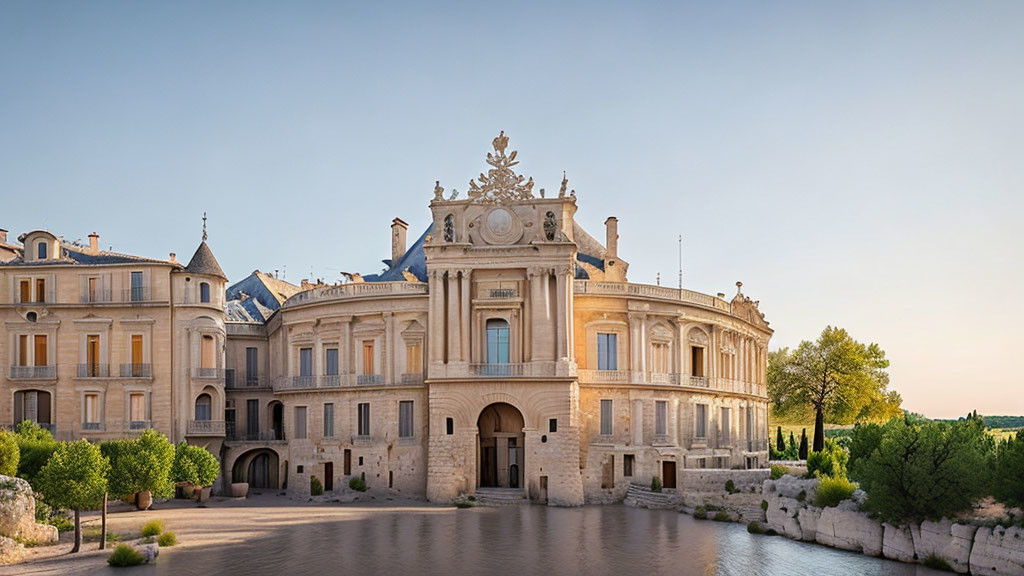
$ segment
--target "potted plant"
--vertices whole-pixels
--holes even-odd
[[[175,455],[170,475],[172,481],[188,485],[189,489],[199,502],[206,502],[210,495],[212,485],[221,472],[217,459],[209,452],[203,448],[189,445],[182,441],[175,448]]]

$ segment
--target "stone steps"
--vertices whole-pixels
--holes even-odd
[[[478,489],[475,494],[477,506],[490,506],[495,507],[521,505],[529,505],[530,501],[525,490],[507,489]]]
[[[664,492],[660,493],[651,492],[647,487],[637,484],[631,483],[629,487],[623,503],[628,506],[639,508],[658,509],[673,509],[675,506],[675,499],[673,494]]]

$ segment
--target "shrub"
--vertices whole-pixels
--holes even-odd
[[[61,515],[53,515],[44,522],[57,528],[59,532],[68,532],[74,530],[74,522],[70,519]]]
[[[137,551],[132,547],[126,544],[120,544],[114,551],[108,559],[108,564],[113,567],[125,567],[141,565],[144,561],[142,554]]]
[[[932,552],[922,562],[922,564],[927,567],[937,570],[953,572],[953,568],[948,561]]]
[[[0,474],[13,477],[17,475],[20,456],[20,450],[18,445],[16,436],[9,431],[3,430],[0,433]]]
[[[157,544],[161,547],[171,547],[177,545],[177,539],[175,533],[169,531],[163,533],[159,536],[157,540]]]
[[[806,460],[808,456],[808,441],[806,432],[806,428],[803,428],[800,442],[798,452],[798,458],[801,460]]]
[[[725,483],[725,491],[729,493],[729,494],[733,494],[737,492],[734,481],[732,479],[728,479]]]
[[[780,465],[772,465],[770,468],[770,479],[776,480],[789,473],[790,471],[788,467]]]
[[[653,476],[651,486],[651,491],[657,493],[662,493],[662,484],[659,476]]]
[[[16,428],[15,433],[20,439],[47,442],[53,442],[54,438],[48,429],[42,427],[28,420],[23,420]]]
[[[357,476],[351,478],[349,482],[349,488],[356,491],[362,492],[366,492],[368,488],[364,480],[361,477]]]
[[[856,479],[859,475],[859,468],[865,459],[877,450],[881,442],[883,433],[883,428],[881,425],[872,423],[857,423],[851,434],[850,447],[849,451],[850,455],[848,466],[850,476]]]
[[[83,540],[86,542],[95,542],[100,540],[102,530],[100,525],[92,525],[83,529]],[[111,543],[120,541],[122,538],[120,534],[109,530],[106,535],[106,541]]]
[[[840,476],[830,477],[820,477],[815,498],[815,506],[823,508],[828,507],[835,507],[842,501],[850,498],[857,486],[844,477]]]
[[[723,522],[727,522],[732,521],[728,513],[724,511],[719,511],[714,514],[713,521]]]
[[[162,520],[154,519],[146,523],[141,530],[141,535],[144,537],[152,537],[160,535],[164,530],[164,524]]]
[[[761,505],[760,505],[762,510],[765,511],[767,511],[769,507],[769,505],[767,501],[766,500],[762,500]]]
[[[698,506],[694,509],[693,516],[694,518],[703,520],[707,518],[707,509],[703,506]]]
[[[317,496],[322,495],[324,491],[323,486],[321,482],[315,475],[310,478],[310,492],[312,496]]]
[[[1008,506],[1024,508],[1024,430],[1017,433],[1015,438],[1011,438],[1001,443],[996,454],[993,476],[993,488],[994,496]]]
[[[784,453],[786,450],[786,446],[781,426],[777,426],[776,445],[776,450],[780,453]]]
[[[58,443],[52,439],[38,439],[34,437],[24,437],[17,435],[16,439],[19,450],[19,461],[17,475],[28,481],[34,490],[39,490],[37,479],[40,471],[49,460],[58,447]],[[43,430],[48,434],[50,432]]]
[[[211,486],[220,473],[220,465],[216,458],[207,450],[201,447],[188,445],[185,441],[175,446],[175,456],[170,471],[171,482],[187,482],[195,486]]]
[[[830,476],[829,477],[841,476],[845,477],[847,472],[847,463],[849,459],[849,453],[833,441],[828,439],[823,450],[809,454],[807,460],[807,478]]]
[[[971,509],[972,501],[987,492],[989,481],[989,465],[994,443],[986,433],[980,419],[968,419],[952,423],[918,420],[907,417],[894,419],[884,425],[876,447],[867,455],[853,442],[858,454],[853,477],[869,495],[865,507],[886,522],[905,524],[922,520],[949,517]]]
[[[455,507],[459,509],[463,509],[475,507],[476,503],[474,501],[470,501],[459,501],[455,502]]]
[[[747,532],[754,534],[765,534],[766,530],[760,523],[756,521],[751,521],[747,526]]]

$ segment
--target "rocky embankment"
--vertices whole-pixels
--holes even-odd
[[[59,537],[57,527],[35,523],[35,500],[29,483],[23,479],[0,475],[0,564],[10,564],[18,561],[24,556],[25,550],[24,544],[37,545],[46,545],[56,543]]]
[[[878,522],[859,509],[865,498],[863,491],[857,491],[852,499],[844,501],[835,507],[821,508],[813,506],[817,485],[817,479],[804,479],[788,475],[776,480],[765,480],[761,493],[767,505],[765,513],[767,528],[792,539],[818,543],[837,548],[909,563],[944,563],[955,572],[960,573],[1024,576],[1024,528],[985,527],[944,521],[897,526]]]

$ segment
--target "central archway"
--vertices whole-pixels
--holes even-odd
[[[518,409],[508,403],[493,403],[484,408],[478,419],[477,487],[482,488],[501,488],[524,489],[525,452],[524,417]]]
[[[248,451],[237,458],[232,469],[232,482],[248,482],[251,488],[261,489],[276,489],[280,486],[279,475],[279,455],[273,450],[264,448]]]

